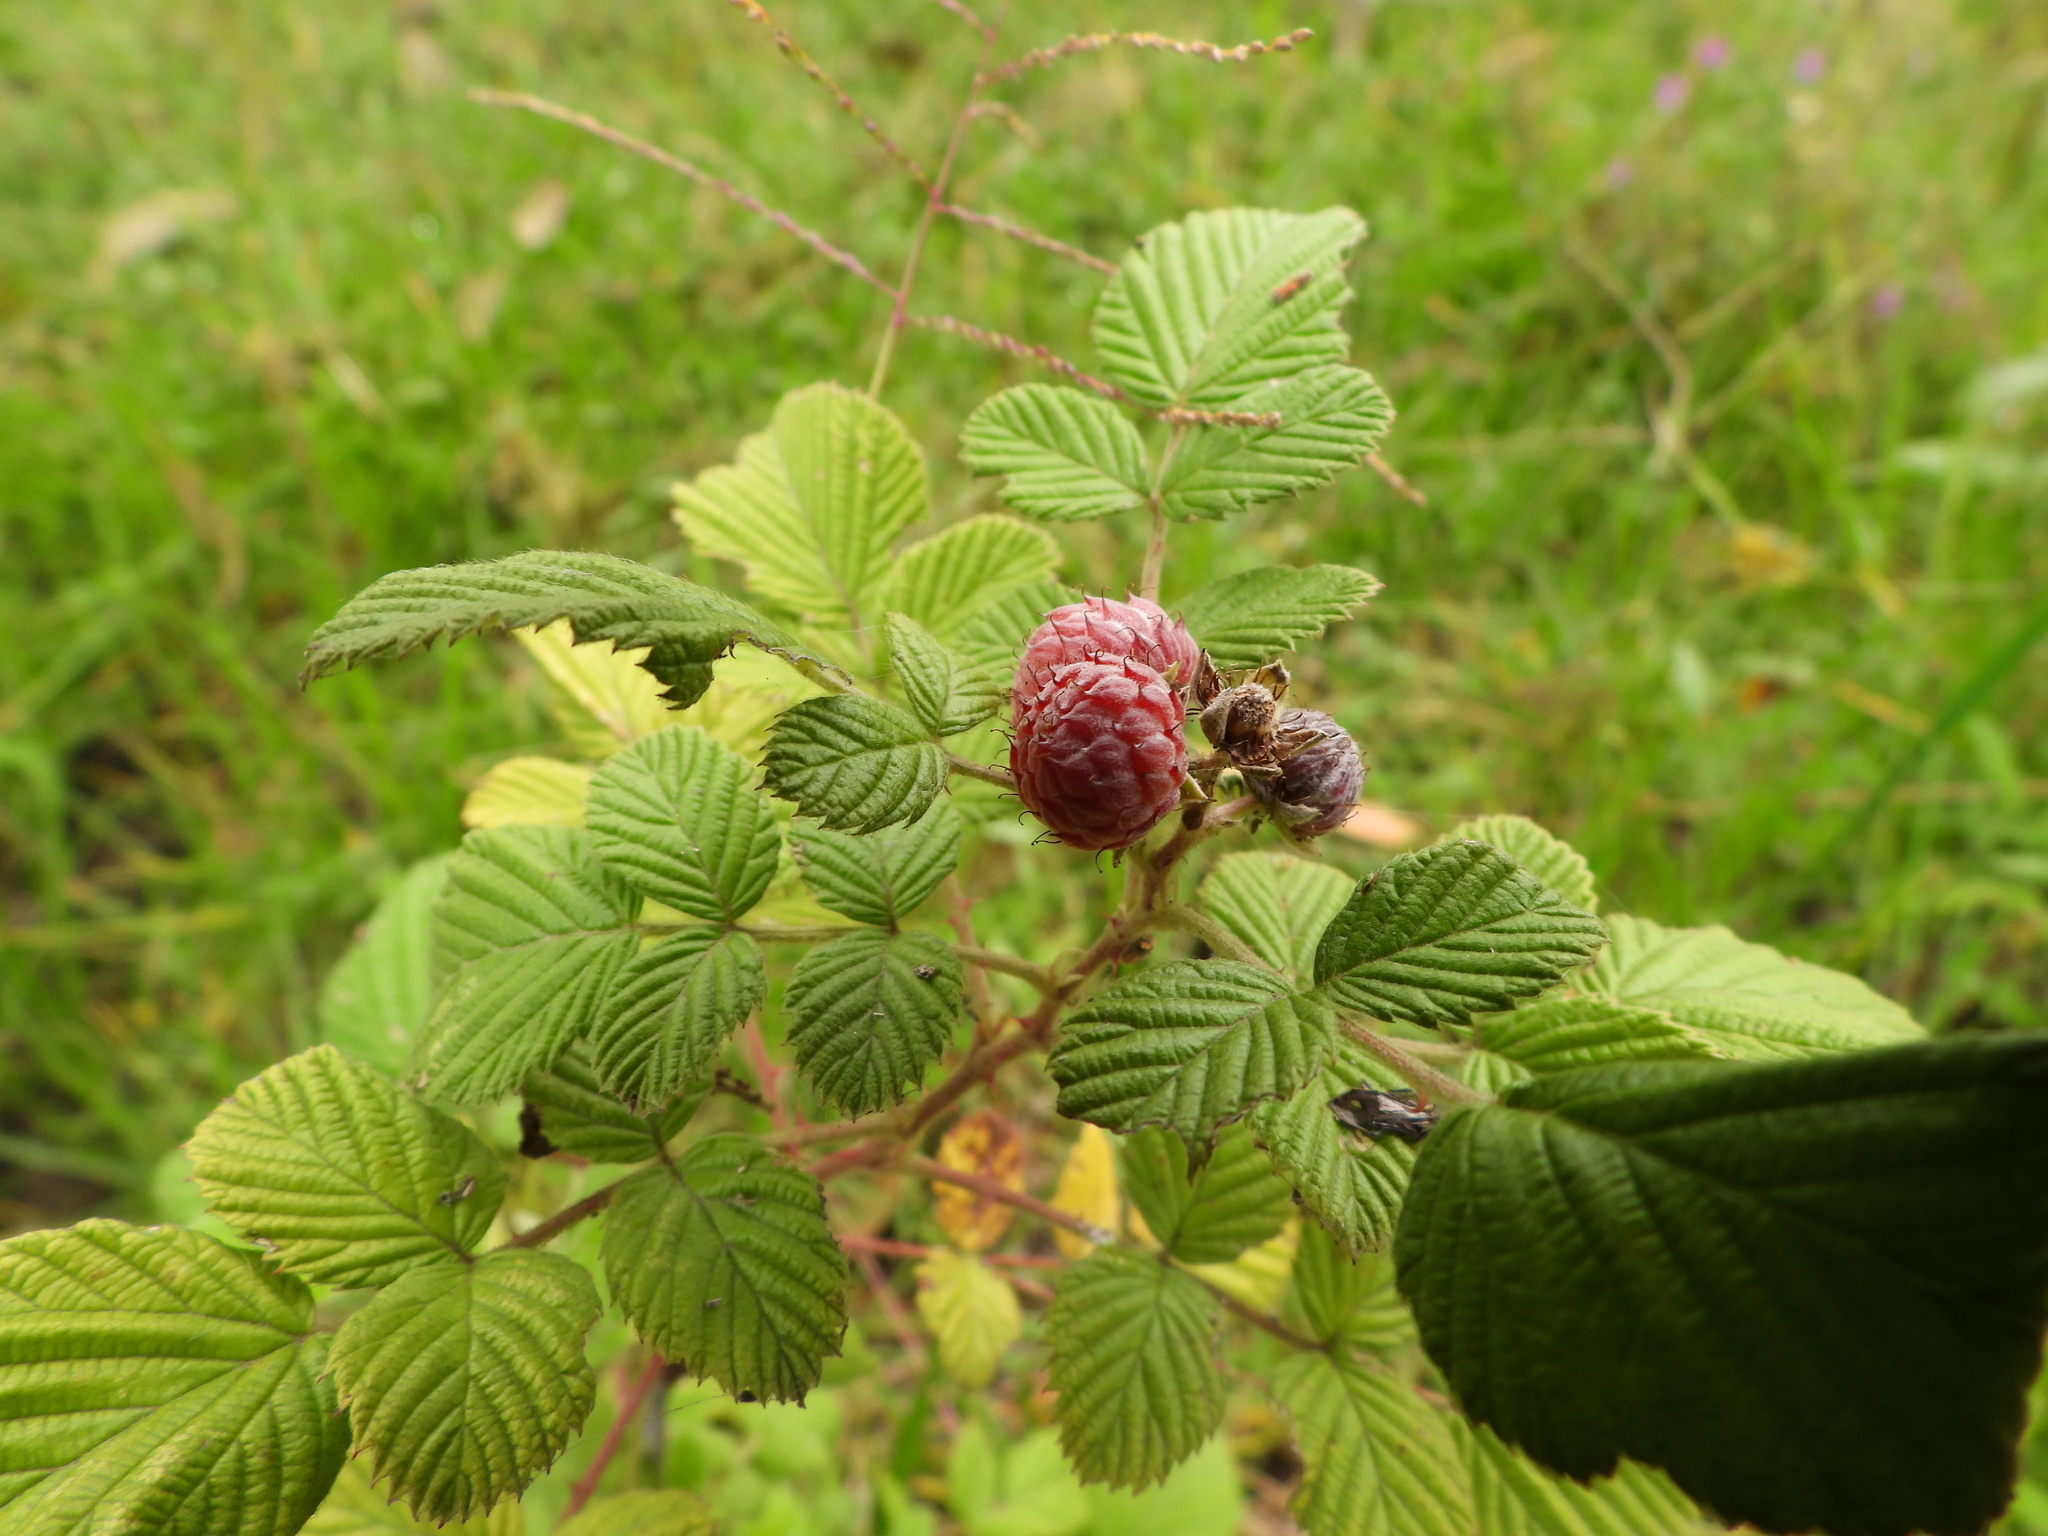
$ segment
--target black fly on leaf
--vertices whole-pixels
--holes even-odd
[[[1416,1092],[1412,1089],[1382,1090],[1364,1084],[1329,1100],[1329,1106],[1339,1123],[1374,1140],[1389,1134],[1411,1145],[1419,1144],[1438,1120],[1437,1111],[1418,1106]]]

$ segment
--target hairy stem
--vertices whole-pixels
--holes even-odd
[[[950,771],[956,774],[997,785],[1007,790],[1015,790],[1015,779],[1008,769],[979,763],[950,751],[946,754]]]
[[[1431,1099],[1447,1103],[1482,1104],[1495,1102],[1491,1096],[1468,1087],[1423,1062],[1386,1034],[1346,1018],[1343,1025],[1348,1036],[1370,1054],[1387,1066],[1406,1083]]]
[[[615,1456],[628,1428],[665,1368],[663,1359],[655,1353],[621,1396],[616,1415],[589,1467],[573,1486],[570,1499],[560,1518],[565,1523],[574,1518],[588,1502]]]
[[[562,1232],[605,1209],[626,1180],[622,1178],[565,1207],[526,1232],[512,1238],[505,1246],[536,1249],[544,1247]]]
[[[1156,909],[1152,916],[1158,927],[1188,933],[1197,938],[1217,955],[1270,972],[1276,972],[1276,968],[1219,922],[1196,909],[1169,903]]]
[[[852,933],[867,931],[858,925],[779,926],[771,924],[756,925],[735,925],[735,931],[748,935],[763,943],[810,943],[823,942]]]
[[[1058,986],[1049,968],[1019,958],[966,943],[956,943],[950,946],[968,965],[1007,974],[1025,981],[1042,994],[1049,995],[1057,992]]]
[[[1139,584],[1139,596],[1156,603],[1162,579],[1167,542],[1168,524],[1159,495],[1151,497],[1149,534]]]

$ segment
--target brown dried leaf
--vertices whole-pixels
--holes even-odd
[[[1016,1191],[1022,1188],[1023,1142],[1011,1121],[990,1108],[963,1117],[941,1140],[936,1159],[949,1168],[991,1179]],[[972,1254],[989,1248],[1001,1238],[1013,1218],[1011,1206],[973,1190],[934,1181],[934,1216],[954,1245]]]

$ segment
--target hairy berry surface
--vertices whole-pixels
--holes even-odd
[[[1010,760],[1020,799],[1063,843],[1088,851],[1128,848],[1175,808],[1186,773],[1187,758],[1181,698],[1156,669],[1126,656],[1059,664],[1031,698],[1018,703]]]
[[[1169,679],[1176,696],[1184,700],[1199,671],[1202,652],[1182,623],[1152,602],[1141,597],[1123,601],[1095,596],[1052,610],[1030,638],[1018,662],[1014,688],[1015,709],[1020,710],[1039,693],[1057,666],[1101,657],[1130,657]]]
[[[1258,798],[1276,811],[1279,820],[1298,837],[1317,837],[1335,829],[1351,816],[1367,773],[1357,744],[1333,718],[1319,711],[1291,708],[1280,713],[1274,733],[1283,746],[1309,738],[1283,758],[1276,778],[1247,777],[1247,785]]]

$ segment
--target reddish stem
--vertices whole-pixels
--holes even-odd
[[[664,1363],[659,1355],[653,1355],[621,1399],[618,1412],[591,1464],[573,1486],[570,1499],[561,1518],[563,1525],[573,1519],[586,1505],[623,1441],[626,1432],[664,1368]]]

